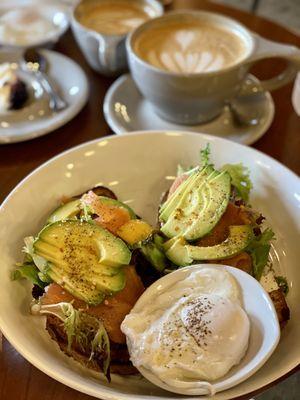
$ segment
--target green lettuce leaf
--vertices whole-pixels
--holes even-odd
[[[286,278],[282,276],[276,276],[275,279],[279,287],[283,292],[286,297],[287,293],[288,295],[289,289],[288,283]]]
[[[93,211],[90,205],[85,202],[84,199],[84,195],[81,199],[81,207],[83,211],[83,214],[80,219],[81,219],[81,221],[91,222],[92,221],[92,217]]]
[[[92,347],[91,355],[90,356],[90,360],[92,360],[99,353],[100,353],[103,359],[103,372],[106,377],[107,377],[108,381],[110,381],[110,341],[106,330],[103,324],[104,323],[99,323],[99,326],[97,331],[92,341],[91,347]]]
[[[210,162],[210,153],[211,153],[210,149],[210,145],[211,144],[207,143],[206,147],[201,150],[200,151],[200,159],[199,166],[193,167],[195,166],[191,166],[187,168],[186,168],[180,164],[178,164],[177,169],[177,176],[179,176],[183,174],[189,174],[200,168],[202,168],[210,164],[212,165]]]
[[[248,201],[250,192],[253,186],[251,181],[250,178],[250,172],[248,168],[246,167],[241,163],[237,164],[227,164],[222,167],[221,171],[226,171],[230,174],[231,178],[231,182],[232,184],[235,188],[237,192],[238,196],[239,196],[246,202]]]
[[[68,344],[67,349],[70,352],[74,341],[85,349],[90,351],[89,361],[94,360],[102,363],[103,373],[110,382],[110,343],[108,335],[104,326],[101,320],[82,311],[76,309],[71,303],[65,302],[45,305],[38,302],[33,304],[31,307],[32,314],[37,315],[43,315],[47,314],[54,315],[62,321]]]
[[[248,246],[246,250],[252,257],[253,267],[253,271],[254,277],[258,280],[260,280],[265,267],[268,263],[268,259],[271,246],[270,242],[275,239],[275,235],[271,228],[267,228],[258,236],[254,238]]]
[[[187,171],[189,170],[185,168],[180,164],[178,164],[177,169],[177,175],[176,175],[177,177],[182,175]]]
[[[40,271],[44,271],[41,273],[45,273],[45,272],[49,266],[48,265],[48,261],[44,258],[35,254],[34,252],[34,248],[33,246],[35,239],[33,236],[29,236],[24,238],[24,241],[25,245],[23,248],[23,252],[25,253],[24,264],[28,262],[34,263]]]
[[[25,253],[24,259],[23,263],[17,263],[18,268],[11,273],[11,280],[27,279],[35,285],[37,285],[42,289],[46,286],[52,281],[48,275],[47,276],[47,271],[50,266],[48,262],[44,258],[39,256],[35,254],[33,246],[35,238],[33,236],[29,236],[24,238],[24,242],[23,253]]]
[[[34,241],[34,237],[33,236],[29,236],[24,238],[24,244],[25,244],[22,250],[26,257],[26,260],[31,261],[32,261],[32,257],[34,253],[33,245]]]
[[[203,167],[204,167],[210,164],[210,155],[211,151],[210,149],[210,145],[208,142],[206,146],[204,149],[200,150],[200,166]]]
[[[22,264],[18,264],[19,268],[15,269],[11,274],[11,278],[12,280],[27,279],[32,283],[39,286],[39,287],[43,289],[48,283],[41,280],[39,275],[40,273],[39,269],[37,268],[33,262],[29,262]]]

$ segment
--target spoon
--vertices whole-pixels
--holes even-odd
[[[50,97],[49,105],[51,109],[56,111],[60,111],[66,108],[67,104],[59,94],[53,86],[48,77],[46,73],[47,67],[47,60],[43,55],[33,48],[25,50],[23,57],[26,69],[34,73],[41,84]]]

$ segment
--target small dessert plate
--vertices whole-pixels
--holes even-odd
[[[241,362],[230,370],[224,377],[212,382],[210,392],[205,384],[201,386],[202,382],[195,381],[195,388],[175,388],[168,385],[147,369],[142,366],[137,367],[140,373],[152,383],[168,391],[186,395],[212,395],[218,392],[228,389],[237,385],[248,378],[261,368],[275,350],[280,338],[280,329],[275,309],[271,299],[267,293],[258,282],[253,277],[241,270],[233,267],[209,264],[209,267],[219,270],[222,268],[234,276],[240,287],[243,307],[249,318],[251,326],[249,344],[247,351]],[[142,295],[138,300],[131,312],[138,313],[142,311],[152,299],[157,297],[176,282],[183,280],[189,276],[191,272],[207,268],[207,264],[200,264],[178,269],[153,283]],[[127,337],[127,342],[129,353],[132,345]]]
[[[256,125],[246,126],[241,126],[236,124],[228,107],[225,107],[223,112],[219,117],[208,123],[192,126],[180,125],[164,120],[155,113],[150,103],[145,100],[137,88],[131,76],[126,74],[117,79],[112,85],[106,94],[103,107],[105,119],[110,127],[115,133],[120,135],[135,130],[152,130],[154,129],[187,131],[199,133],[206,133],[228,139],[243,144],[251,145],[265,134],[272,122],[274,117],[274,104],[270,92],[264,92],[257,104],[258,111],[261,116],[260,120]],[[259,88],[259,80],[250,74],[248,80],[255,83]],[[249,110],[253,111],[254,106],[253,101],[249,101]]]
[[[3,62],[8,62],[15,65],[17,74],[22,81],[24,81],[29,92],[29,98],[23,107],[18,110],[13,110],[6,112],[0,113],[0,144],[18,142],[32,139],[50,132],[58,128],[66,123],[76,116],[85,104],[88,96],[88,83],[84,72],[74,61],[63,55],[53,51],[47,50],[40,50],[47,60],[49,65],[48,72],[49,77],[68,105],[66,109],[55,113],[49,106],[49,99],[48,95],[40,84],[31,73],[24,72],[18,65],[21,61],[22,52],[0,51],[0,64]]]

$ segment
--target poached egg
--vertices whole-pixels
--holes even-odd
[[[248,316],[242,307],[240,289],[234,277],[229,272],[208,267],[193,271],[190,266],[191,272],[185,279],[176,281],[152,297],[145,307],[137,312],[133,309],[131,313],[127,315],[121,326],[121,330],[125,333],[132,363],[138,368],[145,368],[170,387],[181,389],[204,387],[213,395],[213,387],[210,382],[221,378],[235,365],[239,364],[246,352],[248,346],[250,330],[250,324]]]

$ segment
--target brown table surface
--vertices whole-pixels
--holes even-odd
[[[65,126],[43,137],[22,143],[0,146],[0,203],[19,181],[35,168],[51,157],[70,147],[97,137],[104,136],[112,133],[105,121],[102,111],[103,100],[106,92],[113,80],[101,76],[90,69],[86,63],[69,31],[57,45],[55,49],[67,55],[75,60],[82,66],[88,77],[90,85],[90,94],[88,102],[80,114]],[[92,399],[90,397],[75,391],[55,381],[32,366],[15,351],[4,338],[2,353],[0,357],[0,400],[66,400],[70,399],[77,400]],[[277,159],[296,173],[300,174],[300,119],[293,110],[291,100],[292,84],[272,93],[275,102],[276,112],[274,120],[268,132],[253,146]],[[300,37],[281,26],[260,17],[234,9],[200,0],[175,0],[171,8],[196,8],[215,11],[228,15],[237,19],[249,28],[267,38],[300,46]],[[268,61],[257,66],[254,72],[258,77],[269,77],[279,71],[282,66],[280,62]]]

